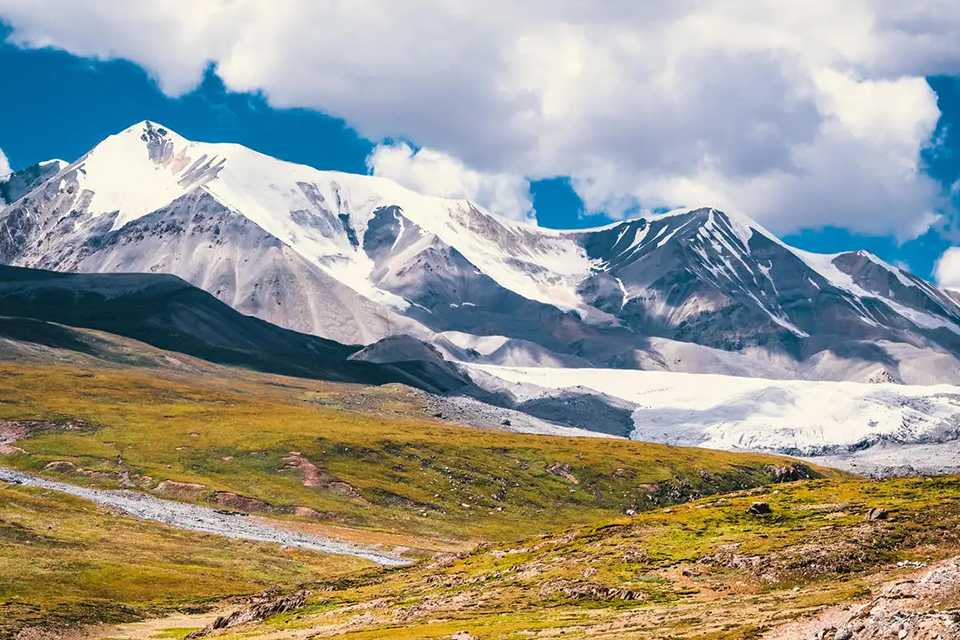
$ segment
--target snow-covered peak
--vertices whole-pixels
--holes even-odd
[[[816,255],[790,248],[750,217],[713,208],[664,212],[588,230],[555,231],[509,220],[466,201],[425,196],[382,177],[325,171],[276,159],[236,144],[193,143],[159,123],[144,121],[104,140],[81,159],[66,167],[56,162],[43,169],[45,184],[10,219],[12,243],[6,253],[25,266],[105,270],[173,271],[241,309],[298,330],[323,331],[317,314],[333,283],[349,292],[355,309],[376,307],[382,318],[398,312],[417,322],[421,331],[464,331],[536,342],[544,333],[549,350],[571,345],[577,357],[589,359],[593,349],[620,364],[631,362],[635,336],[653,336],[733,350],[782,345],[796,354],[806,338],[838,331],[857,340],[897,337],[910,322],[925,329],[957,326],[960,309],[948,295],[869,254]],[[314,301],[308,305],[280,301],[284,292]],[[372,332],[348,331],[349,339],[366,340]],[[267,299],[265,284],[278,294]],[[394,329],[383,325],[376,338]]]
[[[424,196],[382,177],[326,171],[273,158],[236,144],[211,144],[190,141],[161,124],[144,121],[109,137],[71,166],[79,191],[90,194],[86,209],[93,218],[110,214],[114,231],[199,190],[249,220],[305,258],[356,291],[372,299],[400,304],[371,285],[372,262],[363,249],[366,227],[379,210],[393,206],[424,233],[431,233],[504,287],[530,299],[569,308],[579,307],[574,284],[590,270],[589,261],[580,247],[560,234],[496,215],[467,201]]]

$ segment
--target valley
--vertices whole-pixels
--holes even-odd
[[[20,640],[190,638],[513,640],[536,638],[810,638],[948,637],[960,628],[960,479],[960,362],[960,308],[955,295],[863,251],[820,256],[793,248],[747,217],[707,208],[656,213],[594,229],[553,230],[508,220],[469,201],[421,195],[383,178],[321,171],[271,158],[237,145],[194,142],[147,120],[103,141],[75,162],[52,161],[14,174],[0,184],[0,577],[0,638]]]

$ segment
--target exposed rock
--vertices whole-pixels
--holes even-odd
[[[213,500],[216,504],[238,510],[248,513],[260,511],[268,511],[272,509],[271,505],[261,500],[255,498],[243,496],[227,492],[218,492],[213,495]]]
[[[755,502],[748,508],[747,512],[751,514],[758,515],[762,515],[771,514],[772,510],[768,503],[762,502]]]
[[[849,607],[837,607],[823,611],[819,616],[811,620],[793,622],[771,630],[762,640],[776,640],[813,637],[822,640],[887,640],[893,638],[908,638],[912,640],[948,640],[960,637],[960,612],[945,607],[957,591],[960,581],[960,558],[954,558],[939,564],[922,574],[895,580],[874,591],[874,598],[866,603]]]
[[[572,467],[568,464],[564,463],[554,462],[554,463],[546,465],[545,470],[549,473],[563,478],[575,485],[579,485],[579,481],[572,473]]]
[[[450,636],[449,640],[479,640],[481,639],[466,631],[460,631],[451,636]]]
[[[322,519],[323,515],[319,512],[311,508],[302,506],[296,506],[293,510],[293,515],[303,518],[314,519]]]
[[[303,485],[306,487],[318,487],[325,483],[321,473],[317,466],[301,455],[300,452],[290,452],[289,456],[283,459],[286,464],[286,468],[299,470],[303,476]]]
[[[303,478],[303,485],[306,487],[326,489],[334,493],[366,502],[357,489],[348,483],[331,478],[321,469],[299,452],[291,451],[289,456],[282,460],[287,464],[281,471],[290,469],[299,471]]]
[[[811,468],[803,464],[793,464],[795,465],[777,466],[772,466],[770,469],[774,476],[775,482],[780,483],[792,482],[802,480],[811,479],[817,477]]]
[[[647,595],[642,592],[636,591],[626,588],[608,587],[603,585],[577,580],[561,580],[545,582],[541,587],[539,594],[541,598],[559,595],[574,599],[587,598],[593,598],[597,600],[621,600],[634,601],[647,599]]]
[[[865,517],[865,519],[869,521],[876,520],[883,520],[889,518],[889,511],[883,508],[878,507],[874,507],[869,510]]]
[[[271,617],[300,609],[305,605],[307,592],[300,592],[294,595],[262,601],[246,608],[235,611],[225,616],[218,617],[215,621],[203,629],[193,632],[186,636],[187,640],[203,637],[217,630],[235,627],[239,625],[263,621]]]
[[[53,461],[45,466],[45,470],[55,471],[62,473],[72,473],[78,470],[74,463],[67,461]]]
[[[200,484],[180,482],[169,480],[164,480],[152,491],[156,494],[167,498],[183,500],[197,500],[208,490],[207,486]]]
[[[24,454],[28,453],[24,449],[15,446],[9,445],[2,445],[0,448],[0,455]]]

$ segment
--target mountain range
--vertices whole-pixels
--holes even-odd
[[[17,267],[0,272],[0,314],[104,330],[219,362],[287,374],[371,383],[399,381],[447,396],[458,395],[528,413],[549,422],[620,435],[675,441],[677,435],[648,428],[643,400],[617,386],[589,383],[604,377],[586,370],[613,369],[720,375],[716,377],[666,379],[679,395],[691,383],[736,388],[731,377],[789,381],[831,381],[896,385],[960,384],[960,307],[956,295],[864,251],[824,255],[793,249],[750,218],[709,208],[650,215],[593,229],[560,231],[509,220],[468,201],[424,196],[381,177],[322,171],[269,157],[238,145],[191,142],[158,123],[142,122],[102,142],[75,162],[48,161],[0,181],[0,263]],[[908,437],[952,438],[953,395],[931,386],[921,428]],[[872,443],[898,432],[895,424],[876,436],[779,440],[764,448],[803,452]],[[685,436],[683,443],[749,447],[756,437]],[[876,396],[864,391],[866,405],[923,403],[910,393]],[[555,379],[583,380],[582,385],[531,382],[518,368],[556,372]],[[700,435],[716,427],[716,412],[696,425]],[[766,391],[747,402],[757,407]]]
[[[450,359],[481,364],[616,368],[718,373],[788,379],[889,381],[913,384],[960,381],[960,309],[951,294],[864,251],[820,256],[789,247],[751,219],[711,209],[674,212],[620,222],[596,229],[559,232],[505,219],[470,202],[423,196],[380,177],[320,171],[271,158],[237,145],[194,143],[159,125],[145,121],[105,140],[74,163],[52,161],[13,175],[0,190],[9,203],[0,214],[0,262],[21,267],[95,273],[164,273],[177,275],[239,311],[287,329],[348,344],[367,345],[401,333],[432,343]]]

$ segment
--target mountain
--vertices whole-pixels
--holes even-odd
[[[283,162],[237,145],[194,143],[161,126],[146,121],[108,139],[0,211],[0,263],[61,271],[167,273],[179,276],[237,310],[285,328],[347,344],[370,345],[388,336],[407,335],[432,344],[446,358],[481,364],[646,369],[800,379],[885,381],[909,383],[960,382],[960,305],[938,288],[865,252],[818,256],[791,248],[751,220],[712,209],[672,212],[581,231],[555,231],[508,220],[466,201],[426,197],[379,177],[327,172]]]
[[[0,337],[86,352],[90,350],[73,335],[48,323],[98,330],[130,338],[165,350],[179,352],[217,363],[246,367],[259,371],[317,379],[372,384],[400,382],[432,392],[445,393],[463,388],[470,381],[447,363],[408,362],[397,358],[389,363],[373,363],[351,358],[359,349],[305,334],[300,334],[242,314],[203,291],[174,276],[161,274],[69,274],[0,266]]]

